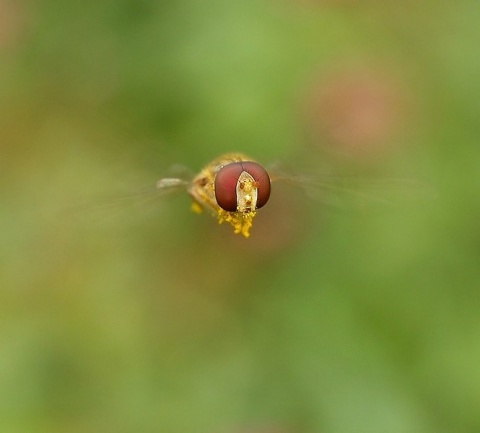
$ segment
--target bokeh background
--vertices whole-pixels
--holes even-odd
[[[0,0],[0,432],[336,433],[480,432],[480,79],[480,2],[312,0],[94,0]],[[292,174],[308,173],[308,185],[273,186],[272,200],[258,216],[248,241],[206,215],[193,214],[187,194],[161,197],[137,193],[167,174],[176,163],[195,171],[219,154],[238,150]],[[358,180],[358,187],[317,190],[325,175]],[[380,179],[380,191],[363,192],[362,179]]]

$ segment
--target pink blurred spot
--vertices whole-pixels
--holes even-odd
[[[307,126],[315,144],[328,146],[343,153],[359,156],[370,156],[379,154],[390,150],[396,134],[402,121],[404,109],[404,99],[400,85],[393,76],[379,71],[362,68],[349,68],[326,77],[314,86],[307,107]]]
[[[21,1],[9,0],[0,0],[0,50],[10,47],[16,44],[20,38],[25,25],[25,5],[23,5]]]

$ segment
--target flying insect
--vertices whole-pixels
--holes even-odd
[[[235,234],[240,234],[247,238],[250,236],[250,230],[258,210],[268,202],[271,190],[271,178],[266,169],[259,163],[241,153],[228,153],[215,159],[207,165],[195,176],[191,182],[176,178],[163,178],[156,183],[159,190],[175,187],[186,187],[188,193],[192,198],[192,210],[197,213],[201,213],[205,210],[209,211],[220,223],[227,222],[233,227]]]

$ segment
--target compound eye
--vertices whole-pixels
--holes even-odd
[[[240,198],[237,196],[239,181],[242,173],[246,173],[253,178],[254,184],[256,201],[253,205],[251,210],[253,211],[265,205],[269,199],[270,193],[270,179],[266,170],[258,163],[251,161],[244,161],[240,162],[236,162],[223,166],[217,173],[215,179],[215,194],[218,205],[223,209],[229,212],[237,212]]]

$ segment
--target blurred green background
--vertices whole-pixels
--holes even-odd
[[[219,1],[165,0],[0,0],[0,432],[337,433],[480,432],[480,199],[480,2],[312,0]],[[168,173],[171,166],[179,163],[195,171],[215,157],[229,151],[242,151],[263,162],[281,163],[297,172],[414,180],[399,202],[385,204],[354,194],[338,194],[342,206],[324,207],[321,193],[273,185],[272,201],[257,218],[247,241],[206,215],[193,215],[187,194],[169,198],[110,201],[112,197],[128,196]],[[381,193],[389,198],[389,181]]]

